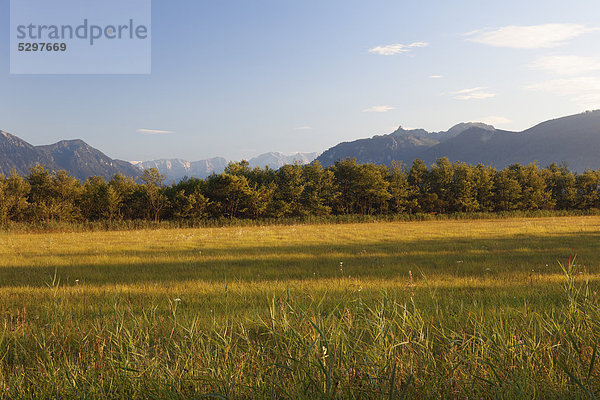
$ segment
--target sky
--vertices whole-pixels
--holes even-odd
[[[600,108],[600,1],[529,0],[493,2],[472,1],[288,0],[153,0],[152,5],[152,73],[144,75],[10,75],[10,0],[0,0],[0,55],[0,129],[16,135],[36,146],[78,137],[113,158],[136,160],[179,158],[193,161],[219,156],[237,160],[276,150],[285,153],[323,151],[343,141],[390,133],[400,126],[441,132],[460,122],[486,122],[502,129],[519,131],[549,119]]]

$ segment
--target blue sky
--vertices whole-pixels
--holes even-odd
[[[3,27],[0,47],[0,87],[0,128],[35,144],[49,144],[62,139],[80,138],[112,157],[130,160],[177,158],[196,160],[220,155],[232,159],[249,158],[268,151],[322,151],[342,141],[389,133],[399,126],[439,131],[463,121],[485,121],[503,129],[520,130],[547,119],[600,108],[599,1],[443,1],[273,0],[214,1],[194,0],[152,1],[152,73],[148,75],[9,75],[9,0],[0,0],[0,21]]]

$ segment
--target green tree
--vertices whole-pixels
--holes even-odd
[[[339,194],[336,197],[335,209],[338,214],[351,214],[356,212],[356,204],[358,196],[356,183],[359,179],[360,173],[360,168],[355,159],[348,158],[343,160],[339,160],[330,168],[334,175],[334,183],[336,190]]]
[[[237,176],[242,176],[248,178],[252,171],[249,165],[249,161],[243,160],[239,162],[229,162],[227,167],[225,168],[224,173]]]
[[[14,171],[4,180],[5,185],[4,190],[3,207],[6,211],[6,218],[16,222],[22,222],[26,220],[29,210],[28,196],[31,188],[27,181],[24,179]]]
[[[437,160],[435,164],[432,166],[428,176],[429,182],[430,192],[436,195],[434,206],[436,212],[446,213],[450,211],[452,199],[452,189],[454,169],[452,165],[446,157],[444,157]]]
[[[335,179],[335,184],[339,193],[337,197],[337,209],[338,213],[346,214],[359,213],[364,215],[383,211],[387,205],[387,201],[392,197],[388,191],[389,182],[386,180],[387,170],[385,167],[380,167],[370,163],[361,165],[357,164],[355,159],[341,160],[336,162],[332,169]]]
[[[408,210],[411,212],[434,212],[437,201],[437,194],[430,192],[430,182],[428,169],[425,163],[419,159],[415,159],[408,173],[409,195],[410,204],[415,208]]]
[[[252,191],[246,178],[242,176],[231,175],[226,173],[216,175],[212,175],[207,179],[205,187],[205,193],[210,202],[210,209],[212,217],[222,217],[237,218],[245,216],[248,210],[250,200],[252,196]]]
[[[297,164],[285,165],[276,172],[276,187],[275,198],[276,206],[279,210],[279,215],[291,217],[302,216],[304,213],[302,202],[302,198],[304,189],[303,168]]]
[[[520,205],[522,188],[518,180],[518,173],[513,169],[506,169],[499,172],[496,177],[494,184],[495,199],[496,209],[500,211],[507,211],[519,209]]]
[[[101,177],[95,176],[91,176],[83,183],[82,196],[80,206],[83,216],[88,220],[93,220],[95,221],[103,219],[107,217],[106,212],[108,208],[108,189],[109,187],[106,181]]]
[[[158,223],[161,211],[165,208],[167,199],[163,191],[163,184],[165,177],[155,168],[154,168],[144,170],[144,173],[141,179],[143,183],[143,191],[146,196],[149,216],[151,218]]]
[[[566,165],[561,165],[560,167],[554,163],[544,170],[544,174],[547,188],[550,190],[552,199],[556,205],[556,208],[563,210],[572,209],[576,207],[577,194],[576,179],[575,175],[569,171]]]
[[[453,172],[449,199],[450,207],[450,211],[469,212],[473,212],[479,210],[480,206],[477,200],[476,179],[476,174],[474,168],[464,163],[455,162],[452,166]]]
[[[108,201],[109,214],[111,218],[119,220],[124,219],[135,219],[145,217],[145,210],[141,210],[140,207],[135,207],[138,203],[136,200],[136,194],[142,195],[133,179],[125,177],[120,174],[115,174],[108,183],[107,201]]]
[[[397,161],[393,161],[388,173],[387,178],[390,195],[390,212],[395,213],[404,213],[415,206],[411,207],[409,197],[409,191],[408,176],[406,172]]]
[[[172,210],[172,216],[176,219],[192,219],[194,220],[201,219],[207,216],[207,212],[209,201],[199,190],[189,194],[186,194],[184,190],[180,190],[174,196],[169,203],[170,203]]]
[[[30,189],[28,201],[31,205],[29,208],[31,220],[47,221],[51,220],[66,221],[73,221],[77,220],[81,217],[78,205],[79,197],[81,193],[81,186],[78,180],[72,177],[65,171],[58,171],[53,175],[42,166],[38,165],[31,169],[30,173],[27,179]]]
[[[50,220],[53,216],[53,201],[52,178],[50,172],[40,165],[37,165],[31,169],[29,174],[26,179],[30,187],[28,201],[31,205],[29,208],[31,220],[44,221]]]
[[[66,171],[60,170],[55,173],[52,178],[52,184],[54,203],[55,204],[54,213],[56,218],[62,221],[75,221],[81,219],[81,212],[78,204],[80,200],[82,189],[80,181],[72,176]]]
[[[578,199],[577,204],[579,209],[584,209],[599,208],[600,206],[599,188],[600,184],[600,175],[599,171],[587,170],[582,174],[577,176],[576,180],[576,184]]]
[[[0,226],[5,225],[8,221],[9,217],[8,210],[8,205],[7,196],[8,198],[7,190],[7,186],[6,180],[4,175],[0,175]]]
[[[474,169],[474,189],[477,203],[480,211],[490,212],[494,211],[496,208],[494,191],[497,172],[493,167],[480,164]]]
[[[517,208],[521,210],[553,209],[554,205],[551,196],[551,192],[547,190],[545,177],[536,164],[534,163],[524,166],[517,164],[512,165],[508,167],[509,174],[518,181],[521,188],[520,196]]]
[[[389,182],[385,179],[387,174],[387,168],[383,166],[377,166],[371,163],[360,165],[358,179],[356,183],[354,191],[357,195],[358,212],[364,215],[369,215],[387,212],[387,205],[392,195],[388,192]]]
[[[320,216],[329,215],[332,210],[331,204],[333,204],[335,196],[334,181],[334,175],[332,171],[324,169],[318,161],[306,165],[302,169],[302,175],[304,186],[301,196],[301,202],[303,206],[303,213],[306,215],[313,215]]]

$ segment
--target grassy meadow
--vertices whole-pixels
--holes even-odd
[[[0,398],[79,398],[83,399],[286,398],[322,399],[347,398],[600,398],[600,369],[596,349],[600,334],[600,305],[596,292],[600,287],[600,216],[562,217],[211,228],[59,233],[0,233],[0,311],[3,325],[0,336]]]

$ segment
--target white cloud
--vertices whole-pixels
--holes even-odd
[[[381,105],[383,106],[373,106],[363,110],[363,112],[373,112],[382,113],[390,111],[395,109],[396,108],[391,106],[385,105]]]
[[[554,24],[546,24],[526,26],[507,26],[494,29],[487,29],[479,30],[467,33],[468,40],[474,42],[496,47],[503,47],[521,49],[549,48],[563,45],[572,39],[587,33],[598,30],[598,28],[591,28],[578,24],[556,23]]]
[[[388,56],[393,55],[401,54],[410,52],[415,48],[425,47],[429,45],[428,43],[424,42],[415,42],[407,45],[401,44],[392,44],[383,46],[379,46],[369,49],[369,53]]]
[[[570,56],[564,55],[566,56],[547,56],[539,58],[529,65],[531,69],[547,71],[548,72],[561,75],[578,75],[596,71],[600,71],[600,57],[592,57]]]
[[[454,98],[460,100],[471,100],[475,99],[475,100],[492,98],[496,96],[496,94],[487,92],[475,92],[468,94],[455,96]]]
[[[458,91],[454,92],[454,94],[466,94],[470,93],[477,92],[487,89],[487,87],[475,87],[473,88],[465,89]]]
[[[176,133],[173,131],[162,130],[146,129],[138,129],[137,132],[145,134],[169,134]]]
[[[569,97],[569,100],[589,109],[594,108],[599,108],[600,104],[600,77],[575,77],[573,78],[568,78],[549,80],[525,86],[524,89],[528,90],[544,92],[559,96]]]
[[[506,124],[511,122],[513,121],[505,117],[499,116],[489,116],[482,118],[478,119],[478,121],[486,124],[496,126]]]
[[[454,96],[454,99],[464,100],[481,99],[493,98],[497,94],[489,92],[487,87],[473,87],[475,88],[464,89],[459,91],[453,92]]]
[[[309,126],[300,126],[302,127],[298,127],[293,130],[302,131],[306,131],[313,130],[313,128]]]
[[[430,76],[429,77],[429,78],[434,79],[439,79],[444,77],[441,75],[432,75]]]

